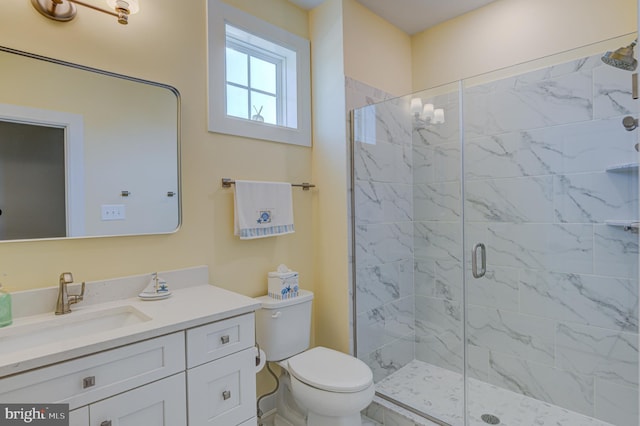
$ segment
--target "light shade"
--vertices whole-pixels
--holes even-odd
[[[434,112],[433,123],[436,124],[441,124],[445,122],[444,111],[443,109],[435,109]]]
[[[423,110],[423,119],[426,120],[432,120],[434,116],[434,105],[429,103],[424,105]]]
[[[411,98],[410,110],[412,114],[419,115],[422,111],[422,100],[419,98],[413,98],[412,100]]]
[[[119,8],[129,9],[129,14],[136,14],[139,10],[139,4],[138,0],[106,0],[107,4],[113,9],[115,10]]]

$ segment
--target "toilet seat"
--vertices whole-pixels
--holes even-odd
[[[292,357],[288,361],[288,371],[301,382],[313,387],[330,392],[352,393],[367,389],[373,383],[373,377],[370,368],[363,362],[356,358],[334,350],[322,347],[315,347]]]

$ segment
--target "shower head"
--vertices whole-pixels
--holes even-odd
[[[617,68],[629,71],[634,71],[637,66],[637,61],[634,57],[634,47],[637,43],[637,39],[628,46],[619,48],[613,52],[609,51],[604,54],[601,59],[604,63]]]

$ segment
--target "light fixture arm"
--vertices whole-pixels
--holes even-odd
[[[66,22],[71,20],[76,16],[77,12],[76,4],[90,9],[116,17],[119,23],[124,25],[128,24],[129,15],[137,10],[137,2],[133,12],[129,8],[130,1],[115,1],[113,10],[104,9],[80,0],[31,0],[32,4],[37,11],[48,18],[58,21]]]
[[[80,1],[76,0],[66,0],[72,3],[92,9],[118,18],[118,14],[109,10],[103,9],[99,7]]]

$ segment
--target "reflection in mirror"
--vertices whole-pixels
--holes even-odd
[[[179,93],[172,87],[41,57],[0,46],[0,67],[3,77],[0,81],[0,240],[26,240],[46,238],[87,237],[167,233],[176,231],[180,223],[179,140]]]

